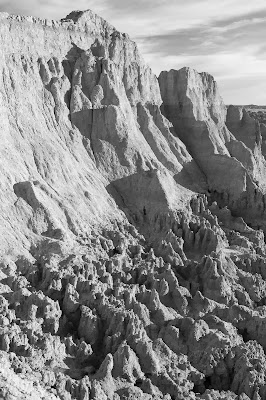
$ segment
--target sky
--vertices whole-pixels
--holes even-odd
[[[0,11],[16,14],[32,15],[52,19],[61,19],[74,10],[83,10],[90,9],[97,13],[122,32],[128,33],[132,39],[136,41],[146,61],[157,75],[163,70],[177,69],[187,66],[194,68],[200,72],[205,71],[213,75],[218,84],[219,90],[226,104],[251,104],[266,105],[266,4],[265,0],[211,0],[74,0],[0,0]]]

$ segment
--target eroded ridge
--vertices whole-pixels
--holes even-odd
[[[266,284],[265,209],[265,120],[238,106],[225,106],[218,92],[217,84],[210,75],[187,68],[162,72],[158,80],[144,62],[134,42],[91,11],[77,11],[58,22],[1,14],[0,35],[0,104],[1,110],[0,189],[0,397],[4,399],[89,400],[190,400],[210,399],[257,400],[266,398],[265,353]]]

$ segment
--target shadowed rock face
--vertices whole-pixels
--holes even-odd
[[[266,251],[264,240],[265,220],[265,135],[263,123],[256,122],[239,107],[225,107],[212,76],[186,68],[176,71],[162,72],[158,80],[140,56],[136,44],[91,11],[77,11],[58,22],[1,14],[0,33],[0,132],[0,397],[4,399],[69,399],[86,400],[257,399],[266,399],[265,353]]]
[[[244,216],[251,225],[257,226],[258,220],[264,219],[265,212],[264,199],[266,191],[265,186],[265,171],[266,165],[261,131],[264,125],[255,120],[244,110],[240,107],[230,106],[227,110],[218,92],[217,85],[211,76],[205,73],[200,73],[188,68],[183,68],[178,71],[172,70],[168,72],[162,72],[159,77],[159,81],[163,102],[163,113],[173,124],[176,134],[186,145],[189,152],[201,170],[205,174],[212,199],[217,201],[221,206],[229,205],[235,215]]]

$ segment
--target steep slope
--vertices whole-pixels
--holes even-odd
[[[185,164],[193,162],[182,142],[171,134],[169,124],[162,116],[159,110],[161,99],[157,79],[142,60],[134,43],[100,18],[91,12],[73,13],[61,22],[44,21],[28,17],[18,17],[2,14],[1,25],[1,95],[2,125],[1,168],[2,172],[1,187],[1,232],[6,241],[1,243],[3,251],[8,251],[12,242],[15,249],[22,246],[29,249],[32,241],[37,240],[32,234],[54,237],[61,230],[61,236],[70,232],[76,234],[86,232],[88,224],[106,224],[109,219],[122,218],[105,189],[106,184],[139,171],[165,167],[173,174],[179,173]],[[188,175],[199,174],[195,165],[188,167]]]
[[[261,135],[252,119],[242,119],[242,112],[231,108],[227,112],[212,76],[186,68],[179,71],[163,72],[158,80],[140,56],[136,44],[91,11],[75,11],[59,22],[0,14],[0,99],[1,103],[0,196],[0,397],[4,399],[151,400],[262,399],[266,397],[265,351],[266,253],[263,230],[254,230],[247,224],[264,226],[264,153]]]
[[[216,201],[222,206],[228,205],[235,215],[242,216],[253,226],[264,226],[265,211],[264,198],[266,191],[265,181],[266,163],[262,149],[262,138],[258,123],[245,112],[242,119],[242,110],[231,106],[227,109],[218,92],[216,83],[208,73],[200,73],[188,68],[184,68],[178,71],[172,70],[168,72],[164,71],[160,74],[159,79],[162,94],[164,115],[173,123],[177,137],[180,137],[206,177],[211,198]],[[230,174],[224,172],[230,170]]]
[[[2,112],[1,125],[1,226],[1,248],[3,252],[30,249],[31,243],[39,239],[34,234],[59,239],[66,234],[77,234],[90,224],[108,218],[119,217],[114,204],[105,189],[105,181],[96,168],[82,141],[82,137],[69,120],[69,109],[67,105],[70,101],[71,83],[66,74],[73,60],[70,54],[75,46],[71,39],[83,43],[86,49],[95,40],[78,29],[71,31],[68,24],[52,23],[26,18],[3,15],[1,22],[1,108]],[[92,25],[99,25],[99,19],[95,18]]]

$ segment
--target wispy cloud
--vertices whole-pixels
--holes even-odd
[[[263,39],[266,33],[266,10],[246,15],[232,17],[222,20],[214,21],[183,29],[176,29],[170,32],[156,35],[150,35],[140,38],[140,45],[149,62],[153,65],[157,74],[162,70],[177,69],[186,65],[201,71],[206,71],[214,75],[219,84],[220,89],[226,103],[266,103],[266,47]]]
[[[234,22],[224,26],[212,26],[207,29],[209,33],[213,32],[214,33],[223,33],[228,32],[242,28],[246,27],[250,27],[252,25],[257,25],[266,22],[266,17],[258,18],[259,17],[255,18],[249,18]]]

